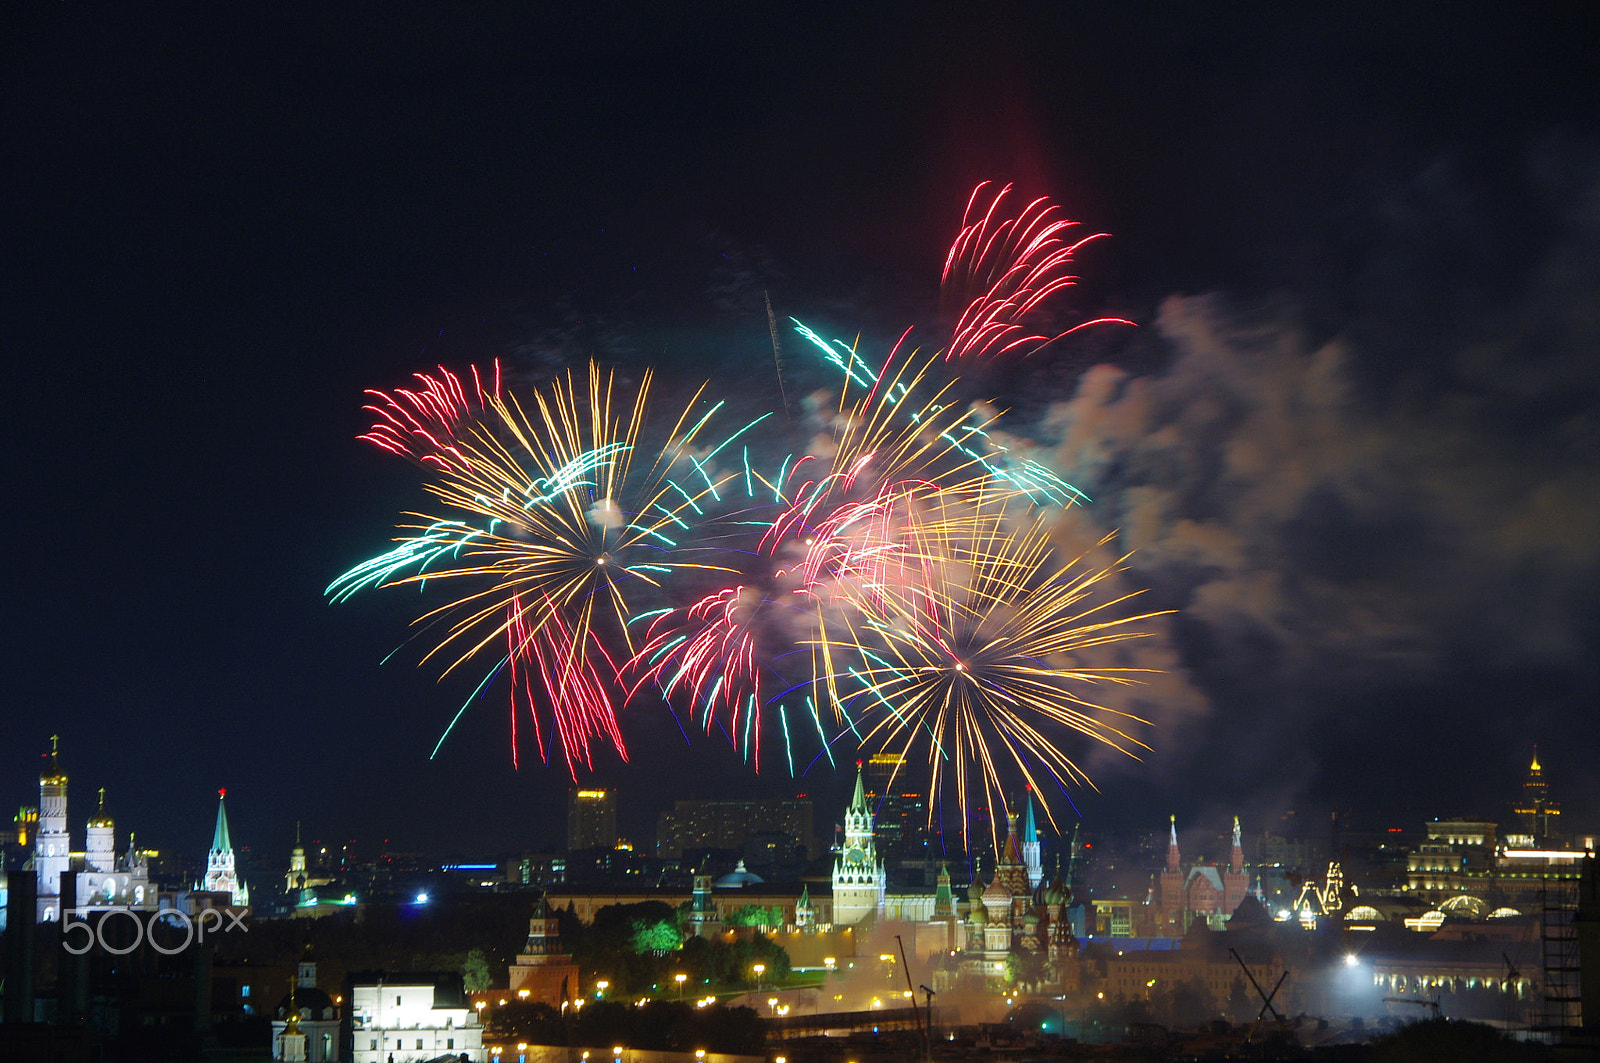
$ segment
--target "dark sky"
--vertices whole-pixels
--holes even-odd
[[[1011,413],[1004,426],[1095,499],[1077,518],[1136,552],[1126,581],[1175,614],[1130,660],[1167,669],[1131,706],[1154,721],[1141,764],[1083,751],[1103,792],[1077,795],[1091,824],[1133,828],[1179,816],[1207,828],[1338,806],[1372,822],[1500,813],[1535,745],[1574,826],[1600,827],[1600,596],[1600,149],[1587,52],[1598,28],[1573,5],[1111,5],[407,6],[244,12],[197,6],[159,13],[110,5],[34,4],[3,34],[4,334],[10,351],[6,723],[0,770],[12,805],[33,801],[40,751],[60,732],[78,832],[100,785],[122,832],[195,853],[208,843],[216,787],[228,786],[236,841],[286,851],[297,819],[313,837],[478,854],[561,840],[564,771],[509,763],[502,702],[474,709],[435,760],[428,756],[463,691],[399,654],[415,602],[399,592],[330,607],[321,592],[336,573],[384,548],[399,511],[421,500],[415,470],[361,443],[363,388],[402,386],[414,371],[500,359],[529,377],[592,355],[684,385],[712,378],[750,409],[775,403],[760,290],[785,314],[882,350],[908,324],[937,346],[938,270],[973,183],[1010,180],[1112,237],[1084,250],[1069,312],[1133,317],[1140,328],[1094,331],[979,381]],[[602,765],[596,781],[621,788],[626,828],[642,836],[668,796],[844,791],[833,776],[757,779],[725,744],[683,741],[660,713],[630,718],[634,762]]]

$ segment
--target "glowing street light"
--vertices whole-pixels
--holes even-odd
[[[753,965],[752,969],[756,977],[758,992],[761,987],[764,973],[767,967],[764,964],[758,963]]]
[[[674,979],[677,984],[678,992],[678,997],[681,1001],[683,994],[683,989],[689,975],[680,972],[674,975]]]

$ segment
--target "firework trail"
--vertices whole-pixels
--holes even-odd
[[[1060,209],[1043,197],[1033,200],[1012,218],[1001,211],[1013,186],[1006,184],[982,210],[977,209],[980,195],[991,183],[986,181],[976,186],[968,201],[961,229],[947,256],[940,285],[947,301],[960,308],[946,356],[950,360],[996,357],[1021,350],[1029,353],[1081,329],[1103,323],[1134,324],[1121,318],[1096,318],[1054,334],[1036,332],[1028,320],[1048,299],[1075,285],[1078,279],[1071,271],[1072,258],[1083,245],[1107,234],[1096,233],[1069,240],[1068,232],[1079,224],[1063,218]]]
[[[591,364],[581,384],[570,375],[533,392],[528,408],[502,391],[497,370],[489,387],[474,369],[470,388],[449,372],[419,376],[421,388],[374,394],[372,429],[362,437],[431,471],[424,487],[450,515],[410,514],[395,547],[339,575],[326,592],[337,602],[372,587],[450,582],[459,596],[419,616],[416,623],[439,633],[422,660],[441,659],[445,676],[472,663],[486,665],[486,680],[503,670],[510,674],[513,720],[521,708],[534,713],[541,756],[549,757],[554,739],[571,769],[592,765],[589,738],[600,737],[627,754],[614,713],[617,665],[601,644],[601,629],[632,655],[626,620],[673,574],[687,568],[718,569],[717,565],[687,559],[683,541],[704,500],[717,498],[716,454],[756,422],[715,445],[700,442],[720,403],[700,413],[702,389],[695,393],[649,461],[636,461],[647,420],[651,376],[647,372],[629,400],[613,374]],[[547,702],[551,725],[537,724],[539,702]]]

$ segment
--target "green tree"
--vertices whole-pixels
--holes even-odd
[[[465,988],[468,993],[479,992],[491,988],[493,981],[487,957],[483,949],[475,947],[468,951],[460,966]]]
[[[728,916],[727,925],[750,927],[779,927],[783,925],[783,915],[779,906],[763,906],[748,904],[737,909]]]
[[[678,949],[683,942],[675,919],[660,919],[656,920],[638,919],[632,923],[632,946],[635,952],[641,955],[661,955]]]

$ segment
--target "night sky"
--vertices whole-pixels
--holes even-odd
[[[778,400],[763,303],[882,353],[908,324],[925,347],[940,347],[939,268],[974,183],[1009,180],[1110,237],[1085,248],[1063,314],[1128,316],[1140,327],[1094,329],[969,381],[1010,411],[1004,428],[1094,499],[1073,517],[1085,535],[1116,528],[1148,607],[1177,610],[1126,658],[1167,672],[1120,704],[1153,720],[1143,762],[1081,750],[1101,791],[1074,794],[1091,827],[1160,830],[1168,814],[1209,833],[1340,808],[1369,824],[1414,826],[1427,816],[1502,815],[1535,746],[1573,827],[1600,828],[1600,115],[1585,63],[1600,26],[1576,5],[594,5],[415,5],[248,12],[198,6],[163,12],[71,3],[31,5],[3,34],[4,332],[9,364],[4,783],[10,806],[35,802],[40,753],[59,732],[77,835],[101,785],[124,838],[199,854],[209,842],[216,788],[227,786],[235,842],[286,855],[298,819],[309,837],[476,856],[562,841],[565,771],[509,759],[503,697],[477,705],[432,761],[428,755],[465,691],[402,651],[417,600],[397,591],[330,606],[322,590],[337,573],[386,547],[399,512],[423,501],[415,469],[361,442],[363,389],[403,386],[415,371],[498,359],[529,382],[593,355],[632,374],[650,364],[673,389],[711,378],[740,407],[770,410]],[[593,780],[621,789],[624,829],[645,843],[668,798],[808,792],[841,802],[845,781],[826,772],[758,778],[722,739],[685,741],[661,709],[627,712],[632,763],[604,759]]]

